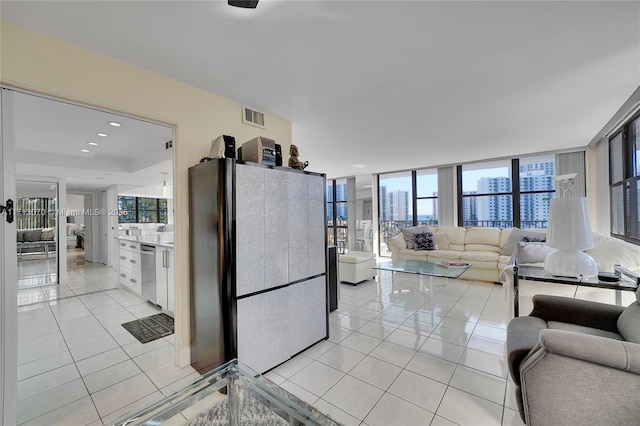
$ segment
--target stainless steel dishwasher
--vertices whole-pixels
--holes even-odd
[[[155,304],[156,304],[156,274],[155,253],[156,247],[152,245],[147,245],[141,244],[141,289],[142,297]]]

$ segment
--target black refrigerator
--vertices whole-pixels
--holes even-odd
[[[325,175],[321,174],[228,159],[220,159],[202,163],[189,169],[189,213],[192,326],[192,366],[200,372],[206,372],[234,358],[260,373],[269,370],[328,336],[328,304],[325,217]]]

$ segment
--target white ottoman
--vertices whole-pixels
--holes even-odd
[[[346,254],[339,255],[339,276],[341,282],[347,282],[355,285],[360,282],[376,277],[376,270],[371,268],[376,265],[375,254],[372,252],[365,252],[351,251]]]

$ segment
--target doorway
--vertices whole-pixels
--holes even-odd
[[[36,198],[24,206],[48,213],[44,223],[25,223],[25,226],[54,228],[55,251],[41,245],[41,253],[27,253],[26,246],[22,247],[21,262],[45,263],[43,269],[31,275],[33,293],[39,293],[39,297],[25,298],[18,308],[17,233],[15,223],[0,229],[4,242],[0,263],[11,258],[12,266],[2,268],[2,342],[3,424],[50,424],[50,419],[75,415],[65,409],[76,404],[83,413],[90,413],[91,421],[109,422],[118,410],[125,409],[128,402],[122,401],[123,406],[106,407],[95,402],[94,394],[106,391],[95,387],[95,378],[103,370],[112,369],[115,374],[107,374],[107,382],[124,371],[119,364],[127,364],[130,377],[118,380],[144,380],[144,385],[131,388],[159,390],[160,386],[145,375],[136,357],[153,357],[164,371],[175,366],[173,341],[169,338],[159,340],[141,350],[138,343],[120,324],[156,314],[158,309],[120,284],[118,265],[118,248],[119,222],[118,195],[137,186],[138,196],[153,197],[150,190],[160,187],[158,198],[165,198],[165,190],[170,187],[173,168],[173,128],[89,107],[2,87],[2,140],[9,139],[15,154],[0,157],[5,175],[3,196],[16,191],[15,169],[20,180],[56,185],[55,194],[26,194],[11,197]],[[100,385],[119,391],[120,381]],[[163,222],[163,230],[173,229],[173,223]],[[160,225],[151,227],[148,232],[156,232]],[[59,406],[51,405],[52,400],[61,401]],[[144,217],[140,207],[139,216]]]
[[[45,291],[51,291],[56,292],[59,281],[59,250],[64,248],[58,237],[58,205],[59,195],[57,182],[28,180],[18,179],[16,183],[16,199],[14,212],[17,230],[16,245],[18,280],[17,284],[18,306],[22,306],[45,301]]]

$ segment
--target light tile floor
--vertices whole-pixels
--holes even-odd
[[[383,425],[387,426],[442,425],[522,425],[504,356],[507,324],[507,304],[502,286],[488,283],[434,278],[432,286],[419,284],[419,277],[407,274],[397,274],[392,281],[390,272],[380,272],[378,278],[354,286],[342,284],[339,308],[330,314],[330,337],[271,371],[266,376],[300,398],[346,425]],[[522,312],[528,312],[532,294],[549,293],[613,303],[614,292],[560,285],[537,286],[541,283],[523,283],[521,298]],[[623,304],[631,304],[633,295],[629,293],[623,300]]]
[[[18,359],[17,416],[18,424],[44,426],[55,425],[100,425],[114,420],[130,411],[156,401],[196,379],[200,375],[191,367],[181,369],[174,366],[174,335],[142,345],[120,325],[125,322],[157,313],[157,309],[129,291],[118,288],[116,270],[103,265],[86,263],[79,256],[70,256],[70,268],[67,274],[68,284],[36,287],[36,283],[46,284],[48,277],[40,277],[34,272],[28,286],[22,286],[18,292]],[[35,270],[47,266],[32,263],[29,267]]]
[[[268,373],[268,378],[346,425],[521,425],[504,357],[506,333],[506,303],[501,286],[471,281],[434,279],[432,286],[420,286],[417,276],[398,274],[393,281],[389,272],[380,272],[378,278],[355,286],[342,284],[339,309],[330,314],[330,337]],[[179,369],[174,366],[173,336],[142,345],[121,327],[121,323],[156,313],[155,309],[127,290],[117,288],[115,270],[76,259],[68,273],[69,285],[21,289],[19,313],[18,422],[22,425],[100,425],[153,402],[193,381],[199,375],[191,368]],[[522,287],[521,304],[525,313],[533,293],[545,292],[613,303],[613,292],[559,285],[546,286],[534,288]],[[624,305],[632,302],[625,294]]]

